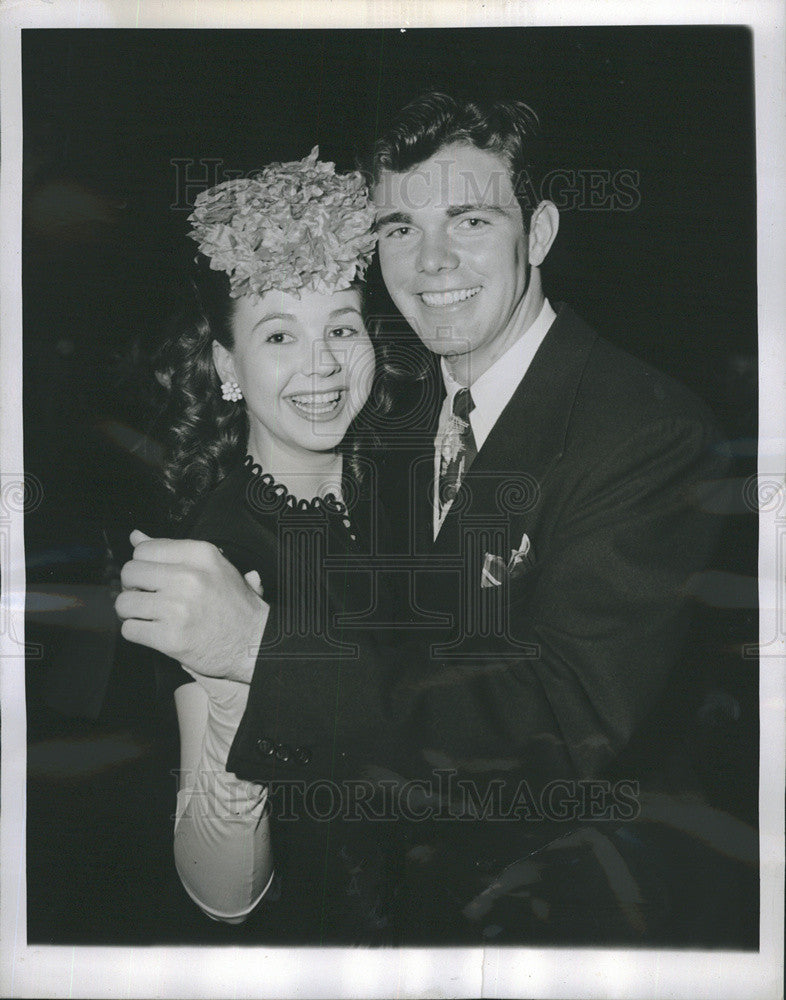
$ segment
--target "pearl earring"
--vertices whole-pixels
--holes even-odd
[[[222,398],[227,401],[236,402],[244,398],[237,381],[229,380],[222,382],[221,387]]]

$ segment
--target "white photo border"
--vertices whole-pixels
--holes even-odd
[[[786,702],[784,577],[786,573],[786,341],[784,323],[786,128],[784,124],[784,6],[774,0],[742,0],[736,4],[501,0],[437,0],[429,4],[400,0],[309,2],[220,2],[137,0],[7,1],[0,11],[0,111],[2,130],[0,301],[0,360],[2,375],[0,457],[0,551],[3,588],[0,610],[0,668],[2,672],[2,883],[0,887],[0,987],[5,997],[295,997],[685,997],[691,1000],[782,996],[783,966],[784,780]],[[735,24],[750,26],[754,40],[757,190],[760,380],[760,634],[762,638],[760,802],[761,873],[761,947],[758,953],[593,949],[480,948],[380,950],[250,947],[74,947],[27,945],[25,885],[25,772],[26,746],[23,638],[24,576],[22,414],[21,196],[22,170],[21,28],[79,27],[220,28],[458,27],[602,25]]]

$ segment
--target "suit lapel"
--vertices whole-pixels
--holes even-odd
[[[481,515],[498,509],[500,487],[508,480],[515,491],[515,474],[528,477],[520,484],[522,488],[541,483],[551,467],[561,456],[574,402],[589,352],[597,336],[568,306],[560,305],[553,323],[524,377],[489,434],[466,477],[468,505],[454,503],[446,517],[434,546],[434,551],[448,551],[454,549],[459,510],[463,516]]]

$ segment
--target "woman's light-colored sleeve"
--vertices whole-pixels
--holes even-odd
[[[181,777],[174,831],[174,852],[176,868],[184,888],[197,905],[212,919],[239,924],[253,911],[270,887],[273,876],[273,867],[266,788],[258,784],[240,780],[225,770],[227,755],[248,700],[248,685],[224,679],[200,679],[197,683],[183,685],[174,692],[181,738]]]

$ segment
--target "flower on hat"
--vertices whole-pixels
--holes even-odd
[[[354,279],[362,277],[372,257],[377,237],[373,231],[374,213],[364,180],[358,171],[337,175],[333,163],[319,161],[316,147],[301,161],[271,164],[253,177],[227,181],[199,194],[188,221],[194,225],[190,235],[199,245],[199,250],[210,259],[211,269],[224,271],[229,275],[231,296],[259,296],[271,288],[296,294],[304,287],[325,294],[349,287]]]

